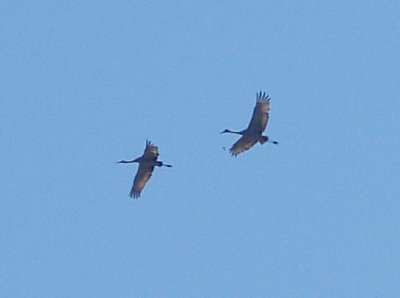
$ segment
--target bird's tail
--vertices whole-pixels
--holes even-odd
[[[269,138],[266,136],[261,136],[259,139],[259,143],[262,144],[263,144],[268,141]]]

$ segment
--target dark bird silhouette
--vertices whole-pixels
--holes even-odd
[[[239,134],[243,136],[228,150],[234,156],[249,149],[258,142],[261,144],[268,142],[275,144],[278,144],[278,141],[270,140],[268,136],[261,135],[266,127],[269,118],[270,102],[270,97],[264,93],[260,91],[256,96],[256,104],[253,113],[252,118],[247,128],[241,131],[233,131],[226,129],[220,133],[230,133]]]
[[[160,167],[164,166],[167,167],[172,167],[172,165],[166,164],[160,161],[156,161],[159,155],[158,151],[158,147],[154,146],[150,141],[146,140],[146,147],[142,156],[133,160],[129,161],[122,160],[116,163],[139,163],[138,171],[137,171],[130,193],[130,197],[135,198],[140,197],[141,192],[151,176],[155,166]]]

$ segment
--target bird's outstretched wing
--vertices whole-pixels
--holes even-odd
[[[146,184],[150,178],[154,169],[154,166],[152,166],[144,165],[140,164],[134,180],[130,194],[131,198],[136,198],[140,197],[141,192]]]
[[[150,141],[146,140],[146,149],[145,147],[144,153],[142,157],[143,159],[151,161],[151,160],[156,161],[158,157],[159,153],[158,152],[158,147],[154,146]]]
[[[256,144],[257,140],[254,139],[247,136],[242,136],[229,150],[229,151],[233,156],[237,156],[240,153],[249,149],[255,144]]]
[[[252,118],[249,124],[248,129],[250,131],[260,134],[265,130],[268,120],[269,116],[270,104],[270,97],[264,93],[260,91],[256,96],[256,105],[253,112]]]

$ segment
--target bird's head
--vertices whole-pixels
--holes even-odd
[[[226,129],[221,132],[220,133],[220,134],[232,132],[228,129]]]

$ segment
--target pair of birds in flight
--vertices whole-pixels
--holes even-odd
[[[274,144],[278,144],[278,141],[270,140],[268,136],[261,135],[265,129],[269,118],[270,102],[270,97],[263,92],[260,91],[256,96],[256,103],[251,120],[247,128],[241,131],[233,131],[226,129],[220,133],[230,133],[242,135],[242,136],[229,150],[232,156],[236,156],[240,153],[249,149],[257,143],[264,144],[266,141]],[[142,156],[133,160],[129,161],[122,160],[116,163],[139,163],[139,167],[134,180],[130,193],[131,198],[136,198],[140,197],[141,192],[151,176],[155,166],[160,167],[164,166],[169,167],[173,166],[157,160],[159,155],[158,151],[158,147],[154,146],[148,139],[146,142],[146,147]]]

